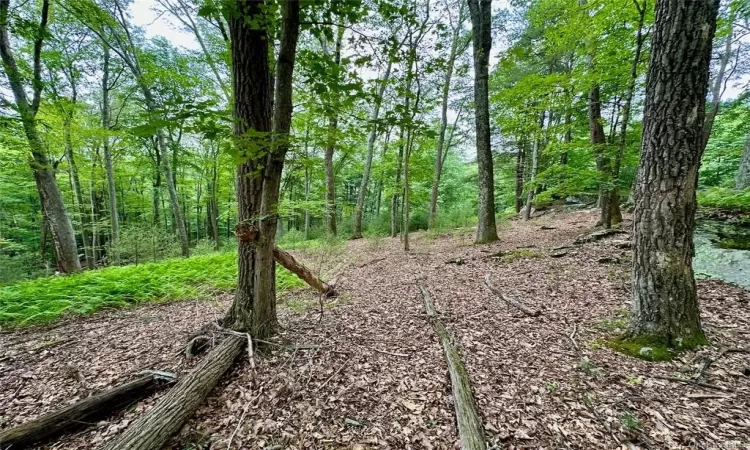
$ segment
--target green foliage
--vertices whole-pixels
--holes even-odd
[[[738,191],[731,188],[712,187],[705,189],[698,190],[698,202],[700,206],[705,207],[717,208],[740,211],[750,211],[750,190],[746,190]]]
[[[237,255],[232,253],[223,253],[183,259],[174,259],[134,266],[112,267],[66,276],[60,276],[21,282],[0,288],[0,326],[13,326],[52,321],[69,314],[88,314],[107,308],[121,308],[148,302],[156,302],[203,298],[209,297],[218,291],[231,291],[237,284]],[[282,268],[277,268],[277,289],[282,291],[300,287],[304,284],[294,275]]]

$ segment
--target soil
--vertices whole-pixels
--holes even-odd
[[[491,449],[750,449],[750,353],[725,353],[702,374],[701,385],[683,381],[697,374],[705,357],[716,358],[724,348],[747,348],[750,335],[750,292],[720,281],[698,281],[703,325],[712,345],[679,355],[671,362],[650,362],[618,354],[603,344],[625,329],[629,304],[630,251],[622,246],[623,233],[575,246],[572,242],[593,230],[598,214],[586,210],[573,212],[553,211],[530,221],[511,220],[501,225],[499,243],[474,246],[472,230],[456,230],[448,234],[416,233],[411,236],[412,251],[405,254],[398,239],[359,239],[338,248],[294,254],[325,277],[337,277],[338,298],[322,301],[309,289],[282,295],[279,313],[282,329],[274,344],[256,354],[254,370],[245,357],[228,375],[170,445],[176,449],[458,449],[450,386],[441,346],[425,315],[417,280],[427,286],[465,362]],[[29,328],[0,335],[0,429],[5,429],[130,378],[145,368],[185,374],[198,360],[187,360],[181,352],[191,333],[223,314],[232,298],[225,294],[210,300],[158,304],[67,319],[47,328]],[[157,401],[160,392],[125,411],[39,447],[47,449],[92,449],[111,439]],[[492,294],[483,283],[486,273],[505,294],[543,313],[530,318]]]

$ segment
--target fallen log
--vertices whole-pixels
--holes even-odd
[[[104,445],[100,450],[157,450],[162,448],[193,414],[242,352],[248,341],[247,337],[238,334],[229,336],[216,347],[186,376],[141,417],[129,426],[125,432],[109,443]]]
[[[485,283],[490,290],[492,292],[499,297],[508,304],[518,309],[526,315],[532,317],[537,317],[541,315],[541,311],[532,309],[526,306],[520,302],[508,296],[503,293],[495,286],[491,283],[489,274],[487,274],[484,279]]]
[[[418,284],[424,299],[426,313],[442,344],[451,381],[461,450],[486,450],[486,444],[482,422],[479,416],[467,373],[458,353],[452,342],[451,336],[439,318],[429,292],[425,287]]]
[[[273,251],[273,255],[276,262],[295,274],[309,285],[321,293],[325,298],[336,297],[335,285],[326,283],[312,273],[309,269],[299,262],[289,253],[277,247],[275,247]]]
[[[149,372],[148,374],[120,385],[91,396],[58,410],[43,415],[35,419],[0,433],[0,448],[8,448],[19,449],[70,430],[79,428],[83,425],[99,418],[104,417],[118,410],[136,402],[165,386],[172,383],[175,379],[175,375],[165,372]]]

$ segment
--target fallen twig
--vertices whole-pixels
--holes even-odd
[[[383,261],[387,259],[387,257],[379,257],[381,258],[376,258],[362,264],[357,267],[359,268],[363,268],[372,264],[374,264],[378,262]]]
[[[702,387],[712,389],[723,391],[728,391],[728,389],[722,386],[707,383],[689,379],[684,379],[675,377],[661,376],[654,376],[654,378],[675,382],[683,383]]]
[[[402,357],[408,357],[411,355],[406,354],[391,352],[386,351],[375,348],[371,348],[373,351],[384,354],[393,356]]]
[[[321,390],[324,387],[349,363],[350,359],[347,359],[322,385],[317,389]]]
[[[490,280],[490,274],[487,274],[484,279],[485,283],[490,290],[508,304],[515,307],[528,316],[535,317],[541,315],[541,311],[531,309],[524,305],[520,302],[516,300],[511,298],[500,291],[497,287],[493,286]]]
[[[576,351],[580,351],[579,345],[578,344],[575,338],[578,331],[577,323],[573,323],[573,329],[572,334],[568,336],[572,343]]]

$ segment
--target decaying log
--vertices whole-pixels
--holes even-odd
[[[210,352],[197,366],[141,417],[129,426],[126,431],[113,441],[103,446],[100,450],[157,450],[162,448],[193,414],[242,352],[248,341],[245,336],[230,335]]]
[[[295,274],[309,285],[321,293],[325,298],[336,297],[335,285],[326,283],[316,276],[306,267],[300,263],[289,253],[275,246],[273,253],[274,258],[276,262]]]
[[[518,309],[526,315],[532,317],[536,317],[541,315],[541,311],[532,309],[526,306],[520,302],[506,295],[500,291],[500,289],[495,286],[491,283],[490,276],[491,275],[487,274],[484,279],[485,283],[490,290],[508,304]]]
[[[91,396],[56,411],[51,412],[23,424],[0,433],[0,448],[20,449],[35,443],[70,430],[79,428],[84,424],[106,416],[147,396],[174,381],[174,375],[164,372],[151,372],[136,379]]]
[[[419,284],[424,300],[426,313],[442,344],[451,381],[461,450],[486,450],[486,444],[482,422],[479,416],[467,373],[458,353],[452,342],[451,336],[439,318],[429,291],[423,286]]]

